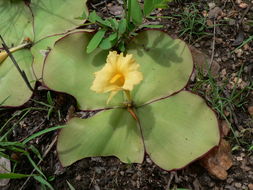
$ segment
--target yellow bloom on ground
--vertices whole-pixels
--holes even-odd
[[[92,84],[91,89],[97,93],[104,93],[111,92],[111,93],[107,101],[108,104],[109,102],[116,93],[122,90],[129,92],[133,89],[134,85],[138,84],[143,79],[143,75],[142,74],[139,70],[139,64],[137,64],[132,54],[127,54],[124,58],[123,53],[117,54],[117,52],[115,51],[110,51],[108,56],[106,62],[105,66],[99,71],[95,73],[95,79]]]

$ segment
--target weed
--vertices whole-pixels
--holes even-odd
[[[33,101],[41,105],[47,107],[45,108],[47,111],[47,118],[49,121],[51,114],[54,112],[52,111],[56,111],[55,106],[55,104],[52,98],[51,93],[49,90],[47,93],[47,103],[46,103],[32,99],[32,101]],[[59,117],[59,121],[61,117],[60,110],[57,111]]]
[[[229,121],[236,120],[238,120],[237,119],[234,113],[236,109],[240,109],[244,111],[247,111],[244,107],[244,105],[248,103],[248,101],[247,97],[249,96],[250,92],[253,88],[253,84],[251,84],[242,89],[238,89],[237,87],[238,79],[235,83],[233,89],[229,90],[227,88],[229,81],[222,81],[222,82],[218,84],[216,80],[215,80],[210,72],[210,70],[206,76],[199,70],[198,70],[196,78],[196,83],[194,84],[193,91],[200,93],[203,97],[204,95],[206,99],[214,110],[218,113],[219,117],[220,117],[227,121],[236,140],[238,145],[243,144],[237,139],[238,135],[235,130],[236,129],[232,128]],[[238,78],[240,78],[242,73],[243,67],[244,66],[242,66],[237,74]],[[229,118],[228,118],[227,114],[228,112],[229,114]],[[206,91],[201,90],[206,88]]]
[[[206,32],[208,29],[209,28],[207,24],[206,23],[206,19],[198,9],[194,3],[192,3],[186,8],[185,8],[184,12],[180,14],[174,14],[173,16],[179,19],[179,23],[181,26],[181,28],[179,32],[180,33],[180,37],[184,36],[188,36],[188,39],[189,43],[193,41],[193,39],[200,38],[207,35],[211,35],[211,34]]]
[[[42,186],[45,186],[50,189],[54,189],[49,183],[47,178],[39,167],[39,163],[43,160],[43,157],[35,146],[26,144],[30,141],[35,138],[51,131],[57,130],[63,126],[54,127],[42,130],[30,136],[21,142],[15,141],[10,141],[9,138],[10,133],[15,129],[18,125],[31,111],[38,110],[48,111],[49,109],[29,107],[31,108],[26,108],[14,113],[11,118],[8,119],[0,128],[0,157],[4,157],[14,163],[10,173],[0,174],[0,179],[6,178],[13,179],[28,177],[32,177],[36,180],[41,183]],[[16,166],[19,164],[19,159],[21,156],[25,156],[31,165],[38,174],[29,174],[31,175],[15,173]],[[12,120],[19,118],[14,124],[10,127]],[[36,163],[34,160],[34,157],[40,161]],[[49,97],[48,102],[52,103]]]

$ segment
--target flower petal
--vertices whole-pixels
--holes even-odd
[[[95,79],[90,89],[98,93],[102,93],[111,92],[111,93],[107,101],[107,105],[109,103],[111,99],[115,96],[118,91],[123,90],[131,91],[133,89],[134,85],[138,84],[142,79],[143,81],[143,76],[141,72],[139,70],[139,64],[137,64],[135,60],[131,54],[128,54],[124,57],[123,53],[119,54],[118,55],[116,51],[111,51],[113,52],[109,52],[109,54],[107,58],[105,66],[99,71],[95,73]]]
[[[129,91],[133,90],[133,86],[139,83],[140,83],[141,80],[143,80],[143,76],[141,72],[137,71],[133,71],[127,74],[124,86],[122,88],[125,90],[131,90]]]

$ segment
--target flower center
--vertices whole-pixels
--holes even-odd
[[[111,84],[114,84],[118,86],[123,86],[123,85],[125,81],[125,79],[123,75],[119,73],[118,73],[114,75],[110,81]]]

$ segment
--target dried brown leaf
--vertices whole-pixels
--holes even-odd
[[[233,165],[232,160],[231,149],[229,144],[226,140],[222,139],[220,143],[219,147],[213,150],[200,160],[202,166],[212,175],[221,180],[225,180],[227,177],[227,170]]]

